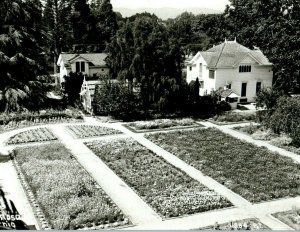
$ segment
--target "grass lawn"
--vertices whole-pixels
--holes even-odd
[[[7,144],[11,145],[12,144],[18,144],[36,142],[43,142],[57,140],[57,137],[47,128],[36,128],[38,129],[34,129],[22,132],[12,137],[8,140]]]
[[[118,134],[122,133],[118,131],[113,129],[99,126],[87,125],[73,125],[71,126],[67,126],[69,132],[76,138],[83,138],[98,137],[108,135]]]
[[[232,205],[225,198],[210,190],[193,179],[162,160],[146,148],[131,139],[118,139],[107,141],[96,141],[87,143],[87,146],[97,155],[120,177],[131,187],[158,213],[164,217],[174,217],[202,212],[205,211],[227,207]]]
[[[230,189],[252,202],[258,202],[287,197],[292,197],[300,195],[300,175],[300,164],[296,164],[290,159],[269,151],[265,148],[255,146],[246,142],[241,141],[223,133],[216,129],[200,129],[202,130],[185,131],[181,131],[166,133],[161,133],[146,135],[149,139],[194,167],[223,184]]]
[[[90,176],[79,164],[76,160],[72,158],[68,150],[62,145],[58,143],[35,147],[20,148],[15,150],[16,160],[20,166],[23,173],[38,203],[41,207],[45,215],[47,220],[54,229],[76,229],[84,226],[105,224],[123,221],[124,217],[122,213]]]

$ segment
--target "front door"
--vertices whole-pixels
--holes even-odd
[[[242,83],[241,93],[241,97],[246,97],[247,89],[247,83]]]

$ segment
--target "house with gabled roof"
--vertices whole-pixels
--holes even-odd
[[[198,78],[200,82],[200,95],[204,95],[209,94],[213,91],[218,90],[225,91],[223,95],[228,101],[247,102],[254,102],[258,92],[265,87],[271,87],[273,82],[273,73],[272,69],[273,65],[258,47],[252,50],[236,42],[236,40],[230,41],[225,40],[225,42],[219,45],[213,47],[207,51],[199,52],[187,63],[187,82],[195,81]]]
[[[77,73],[81,72],[84,76],[84,79],[80,94],[82,102],[84,107],[88,112],[92,112],[92,108],[91,104],[94,96],[96,86],[101,84],[101,77],[108,75],[109,69],[106,63],[106,59],[107,55],[106,53],[61,53],[58,59],[57,64],[60,68],[59,81],[60,86],[65,80],[64,76],[69,76],[70,72]]]
[[[109,69],[107,65],[105,60],[108,54],[104,53],[61,53],[58,59],[57,64],[60,68],[60,83],[64,82],[64,76],[68,76],[70,72],[75,72],[73,73],[79,72],[83,73],[86,77],[92,77],[96,78],[103,75],[107,75],[109,71]]]

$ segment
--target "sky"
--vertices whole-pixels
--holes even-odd
[[[141,8],[160,8],[164,7],[175,8],[189,8],[193,7],[198,8],[207,8],[224,11],[226,4],[230,4],[228,0],[111,0],[113,7],[118,8],[128,8],[132,9]]]

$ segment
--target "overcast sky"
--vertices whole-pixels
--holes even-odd
[[[225,8],[226,4],[230,4],[228,0],[111,0],[113,7],[122,8],[128,8],[132,9],[141,8],[159,8],[163,7],[180,8],[189,8],[193,7],[198,8],[209,8],[217,10],[222,10],[222,12]]]

